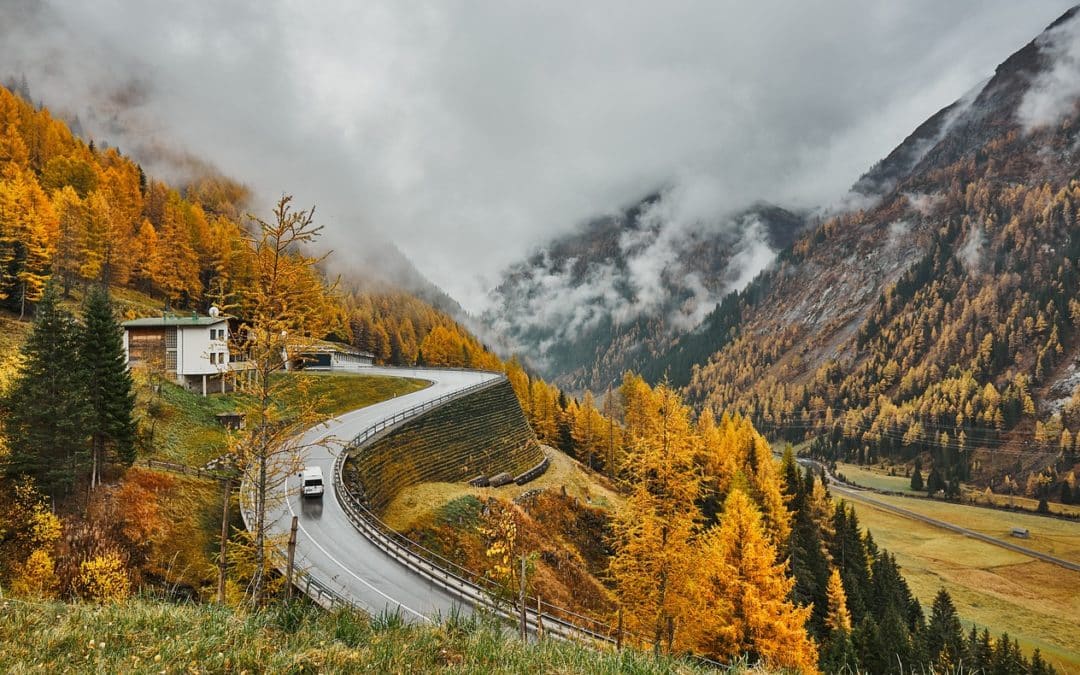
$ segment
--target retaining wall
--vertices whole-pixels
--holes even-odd
[[[488,476],[504,472],[516,477],[543,462],[544,455],[526,419],[508,380],[502,379],[497,383],[442,405],[413,419],[350,456],[345,462],[342,474],[351,491],[379,515],[399,492],[410,485],[426,482],[466,482],[481,474]]]

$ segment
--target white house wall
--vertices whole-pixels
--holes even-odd
[[[177,352],[178,375],[215,375],[227,368],[229,351],[227,345],[223,340],[210,340],[210,331],[223,329],[227,325],[223,322],[212,326],[200,326],[178,327]],[[210,363],[210,354],[212,353],[225,353],[225,365],[221,366]]]

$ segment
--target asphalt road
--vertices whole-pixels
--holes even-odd
[[[1075,571],[1080,571],[1080,564],[1037,551],[997,538],[918,513],[883,501],[872,496],[873,492],[848,486],[827,473],[830,484],[830,490],[849,499],[865,503],[873,507],[937,527],[948,530],[1037,559]],[[822,465],[812,460],[800,459],[800,463],[809,463],[820,469]]]
[[[355,605],[375,615],[385,611],[397,611],[408,621],[424,621],[438,614],[444,616],[454,610],[467,613],[471,610],[453,596],[397,562],[378,548],[354,527],[337,501],[333,479],[335,460],[343,445],[374,423],[416,405],[497,377],[493,374],[471,371],[446,371],[421,369],[373,368],[362,372],[366,374],[419,378],[433,383],[427,388],[347,413],[309,431],[301,441],[306,445],[329,439],[326,447],[313,447],[304,453],[301,463],[305,466],[320,466],[324,475],[325,493],[321,499],[302,499],[299,495],[299,480],[294,472],[273,482],[280,498],[269,501],[267,517],[271,536],[287,540],[292,516],[299,516],[294,564],[319,583]]]

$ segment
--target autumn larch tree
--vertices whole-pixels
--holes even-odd
[[[745,654],[753,660],[761,660],[767,667],[796,669],[806,673],[817,672],[817,648],[804,629],[812,608],[796,607],[788,598],[795,581],[788,576],[785,562],[777,562],[777,550],[766,534],[760,513],[743,488],[737,486],[727,496],[720,524],[704,535],[699,563],[695,566],[696,586],[704,604],[702,615],[698,617],[698,647],[704,653],[727,661]]]
[[[627,629],[650,641],[658,653],[666,640],[669,649],[689,648],[690,644],[682,637],[691,635],[692,592],[690,586],[691,573],[697,562],[692,540],[698,515],[695,502],[698,492],[698,478],[688,410],[670,388],[662,384],[654,391],[634,380],[628,380],[623,397],[635,407],[633,426],[628,429],[627,454],[625,465],[632,492],[614,524],[615,555],[609,564]]]
[[[238,372],[238,381],[249,396],[249,403],[243,407],[248,424],[243,434],[235,436],[232,444],[241,465],[247,490],[240,498],[249,513],[248,533],[251,543],[252,571],[248,594],[250,602],[258,607],[265,599],[271,552],[278,543],[269,541],[267,515],[287,475],[298,470],[304,448],[298,440],[302,431],[326,418],[316,410],[320,402],[305,389],[306,380],[280,375],[288,363],[326,331],[328,319],[322,310],[327,291],[313,269],[322,259],[306,255],[298,249],[313,244],[322,229],[314,224],[312,210],[293,211],[290,196],[283,196],[276,204],[271,221],[255,218],[250,243],[254,280],[242,293],[241,304],[245,319],[234,337],[233,350],[246,356],[245,369]]]

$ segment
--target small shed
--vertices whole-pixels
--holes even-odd
[[[1022,538],[1026,539],[1030,537],[1030,533],[1027,528],[1017,527],[1013,527],[1011,530],[1011,535],[1015,537]]]
[[[241,412],[223,412],[216,415],[217,420],[221,426],[231,430],[240,430],[245,428],[245,414]]]

